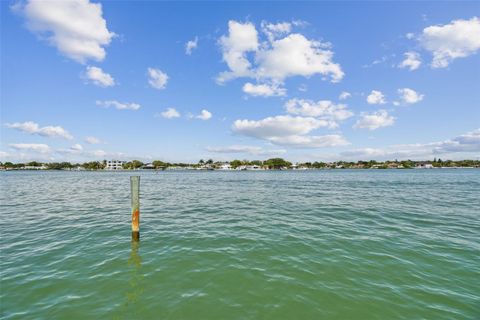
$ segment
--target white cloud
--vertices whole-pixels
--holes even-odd
[[[385,127],[393,125],[395,120],[394,116],[389,116],[387,110],[381,110],[371,113],[361,113],[361,119],[358,120],[354,126],[354,128],[357,128],[373,130],[383,127]]]
[[[141,107],[139,104],[135,103],[122,103],[115,100],[99,101],[98,99],[95,103],[99,106],[107,108],[112,107],[113,107],[119,110],[137,110]]]
[[[351,94],[348,92],[345,91],[341,92],[339,96],[339,100],[345,100],[351,97]]]
[[[198,44],[198,37],[195,37],[194,40],[189,40],[185,45],[185,52],[187,55],[191,55],[193,50],[197,48]]]
[[[301,135],[306,134],[313,130],[321,127],[325,127],[329,125],[328,121],[324,120],[319,120],[312,117],[301,117],[299,116],[295,117],[287,115],[279,115],[281,116],[270,117],[260,120],[236,120],[234,123],[232,128],[234,132],[249,136],[268,140],[272,137],[282,137],[294,135]]]
[[[44,144],[34,144],[22,143],[19,143],[15,144],[9,144],[10,147],[16,150],[27,151],[35,152],[36,153],[40,153],[44,154],[49,153],[52,151],[50,147],[48,145]]]
[[[404,36],[408,39],[413,39],[415,36],[415,34],[413,33],[408,33]]]
[[[402,88],[397,90],[400,97],[400,100],[405,104],[412,104],[417,103],[423,100],[424,96],[424,95],[418,93],[412,89],[406,88]]]
[[[339,64],[333,63],[333,52],[327,49],[327,44],[313,40],[309,40],[301,34],[290,34],[284,38],[272,41],[270,47],[261,50],[256,53],[256,60],[258,64],[256,75],[261,78],[269,78],[278,81],[283,81],[286,77],[299,76],[309,77],[316,74],[320,74],[326,77],[330,77],[332,82],[338,82],[343,78],[344,74]]]
[[[480,128],[475,130],[448,140],[438,143],[434,146],[433,151],[435,153],[462,152],[480,152]]]
[[[251,23],[245,23],[243,24],[232,20],[228,22],[229,32],[228,36],[222,36],[219,41],[222,51],[223,59],[227,64],[231,71],[227,71],[220,74],[217,80],[221,83],[234,78],[239,77],[252,76],[253,74],[250,69],[251,65],[245,54],[251,51],[256,51],[259,45],[258,40],[258,34],[255,26]]]
[[[343,158],[347,157],[356,160],[360,159],[364,160],[377,159],[423,159],[423,160],[441,156],[449,158],[460,158],[471,157],[471,154],[480,152],[480,129],[475,130],[448,140],[438,142],[396,145],[389,146],[385,148],[369,148],[355,149],[340,153]]]
[[[450,24],[430,26],[424,29],[419,39],[422,46],[433,54],[433,59],[431,64],[432,68],[445,68],[455,59],[469,56],[478,52],[480,48],[480,18],[474,17],[469,20],[453,20]]]
[[[261,27],[268,40],[259,43],[259,35],[254,25],[250,22],[244,23],[229,21],[229,34],[221,37],[219,42],[222,50],[223,58],[230,70],[221,73],[217,78],[218,83],[223,83],[234,78],[245,77],[253,78],[262,83],[266,82],[278,85],[283,83],[286,78],[294,76],[301,76],[308,77],[319,74],[325,78],[330,78],[332,82],[338,82],[343,78],[344,74],[339,64],[333,63],[333,52],[329,50],[330,44],[308,39],[300,33],[291,33],[292,23],[280,23],[274,24],[262,22]]]
[[[0,152],[0,158],[4,158],[10,161],[20,161],[24,162],[29,161],[68,161],[73,162],[98,160],[101,159],[125,159],[127,155],[121,152],[107,152],[103,150],[85,150],[81,144],[74,144],[68,148],[61,148],[55,149],[45,144],[25,143],[13,143],[8,146],[15,151],[9,152]],[[128,156],[129,159],[147,159],[147,157],[142,157],[137,154],[134,156]]]
[[[286,34],[290,33],[291,31],[292,24],[288,22],[284,22],[273,24],[274,23],[269,23],[265,21],[261,21],[261,26],[262,32],[266,35],[269,40],[269,41],[273,41],[274,39]]]
[[[83,149],[82,145],[79,144],[75,144],[73,145],[69,148],[73,151],[82,151]]]
[[[416,52],[411,51],[404,53],[405,59],[397,66],[400,68],[407,68],[411,71],[418,69],[421,64],[421,62],[420,55]]]
[[[152,68],[148,68],[149,83],[153,88],[161,90],[161,89],[165,89],[166,86],[168,81],[169,77],[166,73],[162,72],[160,69]]]
[[[102,143],[101,140],[95,137],[91,136],[88,136],[84,139],[86,143],[91,144],[98,144]]]
[[[286,93],[286,89],[274,84],[270,85],[266,84],[260,84],[256,85],[248,82],[246,83],[245,83],[242,89],[243,91],[244,92],[252,96],[261,96],[265,97],[276,96],[284,96]]]
[[[174,108],[169,108],[163,112],[160,113],[160,115],[161,117],[169,119],[176,118],[180,117],[180,113]]]
[[[384,94],[380,91],[376,90],[372,90],[370,94],[367,97],[367,103],[370,104],[385,104],[386,102]]]
[[[70,140],[74,138],[68,131],[63,128],[59,126],[50,126],[40,127],[37,123],[30,121],[22,123],[7,123],[5,127],[16,129],[20,131],[25,132],[31,134],[35,134],[46,137],[58,137]]]
[[[313,136],[295,135],[284,137],[272,137],[269,142],[283,146],[299,148],[318,148],[340,146],[349,145],[348,141],[341,135],[333,134],[334,135]]]
[[[58,49],[64,55],[78,62],[83,63],[90,59],[98,61],[104,60],[106,53],[104,47],[108,45],[115,34],[107,29],[106,21],[102,16],[102,6],[98,3],[91,3],[87,0],[53,1],[47,1],[31,0],[14,7],[20,11],[25,17],[27,21],[27,26],[32,32],[46,37],[47,41]]]
[[[207,151],[215,153],[244,153],[254,155],[266,155],[283,154],[287,151],[283,149],[265,149],[261,147],[254,146],[238,145],[231,145],[233,146],[221,147],[206,147]]]
[[[212,117],[212,113],[207,110],[203,109],[200,114],[195,117],[196,118],[202,120],[208,120]]]
[[[88,66],[86,72],[86,78],[96,85],[99,86],[103,87],[107,87],[114,86],[115,84],[114,78],[109,74],[104,72],[101,68],[92,66]]]
[[[295,117],[288,115],[279,115],[281,116],[269,117],[258,121],[252,120],[236,120],[232,126],[233,132],[247,136],[268,141],[277,145],[304,148],[312,148],[347,144],[346,140],[341,136],[337,135],[315,136],[307,136],[307,134],[316,129],[322,127],[326,127],[330,125],[329,121],[321,119],[316,119],[312,117]]]
[[[318,117],[329,121],[329,127],[338,127],[337,121],[342,121],[352,116],[353,116],[353,112],[350,111],[345,104],[336,104],[331,101],[327,100],[320,100],[316,102],[311,100],[307,100],[294,98],[289,100],[285,103],[285,107],[287,112],[292,114],[311,117]]]

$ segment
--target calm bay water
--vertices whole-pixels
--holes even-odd
[[[0,172],[0,220],[0,313],[2,319],[480,319],[480,169],[441,170],[347,170],[284,172]],[[132,173],[141,175],[141,241],[137,246],[130,241],[129,177]]]

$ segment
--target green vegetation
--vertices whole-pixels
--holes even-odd
[[[87,170],[97,170],[104,169],[105,167],[105,161],[101,162],[95,161],[91,161],[93,162],[89,162],[82,164],[83,165],[81,166]]]
[[[265,161],[264,160],[264,165],[268,167],[270,169],[277,169],[290,168],[292,164],[292,163],[285,160],[281,158],[273,158]]]
[[[123,163],[123,168],[126,169],[137,169],[141,168],[144,164],[144,163],[138,160],[133,160],[124,164]]]
[[[284,169],[409,169],[421,166],[430,165],[435,168],[469,167],[480,168],[480,160],[450,160],[434,159],[430,161],[397,160],[380,162],[375,160],[351,162],[346,161],[328,162],[310,162],[298,163],[294,165],[290,162],[281,158],[273,158],[265,160],[235,160],[228,162],[213,161],[213,159],[201,160],[197,163],[193,164],[183,163],[170,163],[156,160],[149,164],[145,164],[139,160],[134,160],[127,162],[123,165],[123,169],[128,170],[132,170],[146,168],[158,170],[177,168],[204,169],[217,169],[228,163],[232,169],[247,169],[252,166],[263,169],[279,170]],[[80,164],[67,162],[58,162],[44,163],[36,161],[25,163],[0,162],[0,169],[15,170],[38,170],[42,169],[55,170],[101,170],[106,168],[106,160],[101,161],[93,161]]]

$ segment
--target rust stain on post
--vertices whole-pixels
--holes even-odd
[[[140,176],[130,176],[131,188],[131,196],[132,218],[132,239],[138,241],[140,236],[139,230],[140,218],[140,195],[139,197],[140,191]]]

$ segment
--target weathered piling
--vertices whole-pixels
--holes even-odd
[[[139,241],[140,237],[139,227],[140,221],[140,176],[130,176],[131,188],[131,196],[132,218],[132,240]]]

